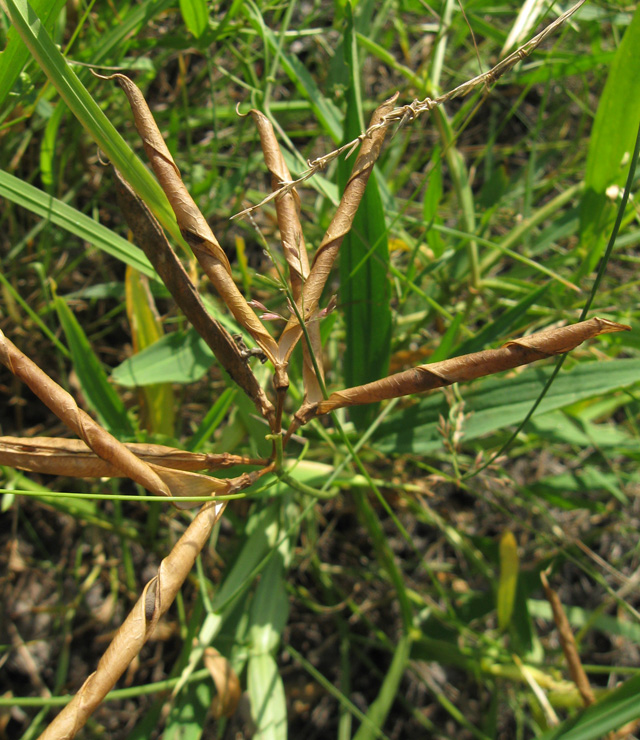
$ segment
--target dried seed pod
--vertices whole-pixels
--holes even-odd
[[[119,629],[99,662],[95,672],[91,674],[70,702],[61,711],[40,736],[40,740],[71,740],[86,723],[90,716],[101,703],[152,634],[160,618],[168,610],[192,568],[196,558],[210,537],[212,528],[222,515],[226,502],[212,502],[203,506],[170,553],[160,564],[157,575],[149,582],[127,618]]]
[[[238,322],[251,334],[270,360],[276,364],[277,344],[249,306],[233,281],[229,261],[202,214],[191,197],[181,177],[180,172],[171,155],[140,90],[129,78],[120,73],[109,76],[99,76],[103,79],[116,80],[126,94],[134,116],[136,127],[157,178],[166,195],[175,214],[182,234],[223,300]]]
[[[295,189],[281,195],[275,202],[278,224],[284,256],[289,266],[290,283],[294,301],[300,301],[305,283],[309,277],[310,270],[308,256],[300,222],[299,197]],[[271,174],[271,183],[274,190],[278,189],[282,183],[290,180],[290,174],[286,165],[270,121],[256,109],[249,112],[256,123],[260,137],[265,162]],[[303,380],[305,391],[305,400],[311,404],[322,399],[322,392],[310,354],[310,350],[305,341],[303,349]],[[323,380],[322,351],[319,323],[312,314],[307,327],[312,352],[315,357],[320,374]]]
[[[138,245],[145,253],[164,283],[187,318],[209,346],[220,363],[238,385],[247,393],[263,416],[271,421],[274,415],[274,409],[240,351],[239,347],[227,330],[207,312],[198,293],[168,241],[160,225],[146,205],[135,193],[119,172],[114,169],[118,202]]]
[[[520,339],[509,341],[500,349],[482,351],[415,368],[395,374],[374,382],[332,393],[327,400],[318,404],[315,415],[323,414],[339,408],[359,404],[365,404],[426,391],[496,373],[570,351],[583,342],[600,334],[629,330],[630,327],[600,318],[593,319],[564,327],[547,329]]]
[[[27,438],[6,436],[0,438],[0,464],[34,472],[73,477],[122,477],[122,471],[111,463],[97,456],[82,440],[42,437]],[[254,459],[228,453],[215,454],[211,453],[193,453],[162,445],[142,443],[124,443],[125,447],[143,461],[165,468],[188,471],[225,469],[237,465],[252,465],[267,466],[269,461],[262,459]]]
[[[24,354],[0,331],[0,362],[22,381],[76,434],[102,459],[119,471],[121,475],[132,479],[154,494],[167,497],[194,496],[209,496],[229,491],[229,481],[214,478],[190,472],[174,470],[143,461],[96,422],[84,411],[78,407],[72,396],[62,388]],[[191,507],[198,504],[188,503],[182,506]]]
[[[315,255],[309,276],[304,285],[302,295],[298,302],[298,311],[306,323],[315,316],[321,295],[344,238],[351,228],[373,167],[380,153],[386,133],[386,128],[381,127],[376,129],[363,141],[349,180],[335,214]],[[278,342],[279,359],[283,361],[288,359],[302,332],[297,316],[293,316],[289,321]],[[371,120],[372,127],[379,123],[392,109],[397,98],[396,94],[376,109]]]

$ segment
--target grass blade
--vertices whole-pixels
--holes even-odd
[[[120,439],[134,437],[134,431],[129,421],[125,406],[108,380],[102,365],[96,356],[82,328],[62,297],[55,296],[54,305],[67,340],[79,381],[88,404],[97,414],[102,424],[113,434]]]
[[[391,337],[390,283],[388,277],[389,251],[384,211],[374,169],[371,174],[351,230],[345,237],[340,253],[340,301],[343,307],[346,330],[346,345],[343,363],[343,370],[347,386],[359,385],[376,380],[386,375],[389,368]],[[364,122],[360,84],[360,68],[352,16],[347,5],[349,20],[345,31],[344,46],[348,72],[347,110],[344,129],[344,142],[352,140],[364,129]],[[365,429],[376,414],[377,405],[368,408],[352,409],[350,416],[358,428]],[[338,169],[339,183],[342,191],[350,176],[351,162],[340,159]]]
[[[109,160],[116,166],[135,190],[151,209],[162,224],[175,238],[181,239],[175,218],[161,188],[137,156],[114,127],[68,64],[46,31],[36,13],[26,0],[3,0],[6,10],[15,28],[33,56],[75,116],[90,134]]]
[[[640,9],[636,9],[611,66],[608,78],[597,109],[588,151],[585,179],[585,191],[581,200],[580,219],[581,249],[583,260],[580,271],[581,276],[589,274],[595,267],[603,251],[616,207],[616,202],[607,196],[607,188],[612,185],[623,185],[630,164],[623,161],[632,152],[640,118],[640,55],[636,52],[640,46]]]
[[[208,23],[208,10],[206,0],[180,0],[180,9],[185,25],[190,32],[197,40],[201,36],[207,27]]]
[[[164,336],[163,328],[150,292],[148,282],[137,272],[129,267],[126,272],[125,280],[127,313],[131,329],[134,353],[138,353]],[[148,385],[139,391],[142,409],[142,426],[153,434],[160,434],[170,437],[174,436],[175,408],[175,400],[171,383]]]
[[[60,200],[52,197],[43,191],[5,171],[0,171],[0,196],[5,198],[45,219],[86,241],[108,254],[133,267],[151,279],[158,281],[157,274],[142,251],[109,229]]]

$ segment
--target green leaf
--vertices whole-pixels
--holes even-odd
[[[15,28],[37,62],[72,112],[93,138],[106,157],[123,175],[173,237],[181,240],[180,231],[167,199],[160,186],[108,119],[53,42],[37,15],[26,0],[2,0],[5,8]]]
[[[606,737],[608,733],[617,729],[623,725],[640,717],[640,675],[629,680],[615,690],[604,699],[585,710],[576,717],[571,718],[552,730],[539,736],[537,740],[601,740]]]
[[[204,727],[210,707],[210,697],[211,691],[208,682],[190,683],[180,695],[180,701],[172,705],[162,736],[164,740],[199,740],[202,736]]]
[[[501,537],[499,549],[500,571],[497,594],[497,607],[498,625],[500,630],[505,630],[509,625],[513,611],[519,572],[519,559],[515,537],[511,531],[506,530]]]
[[[253,600],[251,608],[251,622],[249,630],[249,641],[252,654],[271,653],[275,651],[280,641],[282,632],[287,622],[289,611],[289,605],[285,585],[285,569],[282,555],[278,551],[271,559],[264,570]]]
[[[177,331],[167,335],[146,349],[130,358],[114,369],[111,375],[113,381],[125,387],[137,387],[160,383],[191,383],[200,379],[215,362],[214,356],[208,346],[194,329],[183,331]]]
[[[120,439],[134,437],[134,431],[129,421],[125,406],[108,380],[102,365],[96,356],[84,332],[62,297],[56,296],[53,302],[70,349],[75,370],[88,405],[94,410],[107,430]]]
[[[20,38],[16,28],[12,27],[7,34],[6,47],[0,55],[0,108],[2,107],[16,80],[25,66],[32,59],[28,48]],[[52,28],[61,10],[65,5],[65,0],[56,0],[52,2],[48,0],[32,0],[32,8],[40,17],[44,26],[48,31]]]
[[[461,390],[465,403],[464,412],[468,415],[464,422],[462,442],[468,441],[521,422],[542,390],[551,372],[552,368],[530,368],[515,376],[508,378],[491,378]],[[568,372],[559,375],[533,416],[573,404],[578,401],[633,385],[640,377],[640,359],[625,359],[607,362],[585,363]],[[376,433],[377,449],[384,452],[409,452],[424,454],[438,449],[443,445],[439,429],[439,415],[447,416],[448,407],[443,395],[438,393],[428,397],[412,408],[404,411],[393,420],[382,424]]]
[[[340,302],[343,307],[346,330],[346,345],[343,361],[343,369],[346,387],[351,387],[377,380],[388,374],[391,342],[390,282],[388,276],[389,252],[384,210],[374,169],[370,177],[351,230],[344,240],[340,250],[339,270],[340,274]],[[355,139],[365,127],[364,123],[360,85],[360,69],[357,53],[357,46],[349,4],[347,4],[347,23],[344,39],[345,59],[348,71],[346,102],[347,106],[343,138],[345,142]],[[351,408],[350,416],[358,429],[365,429],[376,415],[378,406],[374,404]],[[341,159],[338,165],[338,177],[341,190],[347,185],[353,161]]]
[[[275,661],[271,654],[263,654],[251,656],[248,663],[248,689],[251,700],[251,714],[257,730],[253,736],[254,740],[287,740],[287,717],[284,687]]]
[[[208,23],[208,10],[206,0],[180,0],[180,9],[184,22],[188,29],[196,39],[200,37],[207,27]]]
[[[4,171],[0,170],[0,196],[5,198],[66,230],[141,272],[151,279],[158,281],[159,279],[154,269],[142,251],[109,229],[58,199]]]
[[[597,110],[589,143],[585,179],[585,188],[581,203],[580,216],[581,251],[583,259],[580,274],[585,275],[593,270],[601,256],[616,209],[616,203],[607,197],[606,190],[611,185],[623,186],[629,170],[629,156],[633,150],[640,117],[640,39],[640,8],[637,8],[615,55]]]

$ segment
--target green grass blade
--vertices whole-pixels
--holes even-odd
[[[0,169],[0,197],[3,197],[62,228],[134,268],[155,281],[160,279],[142,251],[112,231],[69,205],[22,180]]]
[[[116,130],[61,54],[27,0],[4,0],[6,10],[15,28],[33,56],[75,116],[93,138],[104,154],[123,175],[173,237],[181,238],[175,218],[162,189],[131,148]]]
[[[54,305],[70,349],[75,370],[88,405],[95,411],[103,425],[115,436],[121,438],[134,438],[134,431],[128,418],[124,404],[108,381],[102,365],[95,355],[85,334],[71,311],[62,297],[55,296]]]
[[[125,279],[127,312],[134,351],[136,353],[150,346],[164,336],[164,329],[151,294],[148,281],[137,271],[127,268]],[[176,400],[171,383],[152,384],[139,390],[139,397],[141,405],[139,426],[153,435],[159,434],[168,437],[175,437],[175,420]]]
[[[375,169],[371,175],[350,232],[344,239],[340,252],[339,270],[340,276],[340,302],[343,309],[346,328],[346,346],[343,361],[343,369],[346,386],[350,387],[377,380],[388,373],[390,354],[392,320],[390,306],[390,284],[388,276],[389,253],[386,222]],[[345,141],[354,140],[365,127],[360,86],[360,71],[353,22],[349,12],[349,21],[345,30],[344,45],[348,76],[344,81],[348,86],[346,119],[343,137]],[[377,411],[377,405],[352,408],[349,415],[359,429],[364,429],[370,424]],[[352,161],[341,159],[338,166],[338,176],[341,190],[346,186],[352,167]]]
[[[197,39],[201,36],[207,27],[208,23],[208,10],[206,0],[180,0],[179,4],[182,17],[187,28],[193,36]]]
[[[497,591],[497,613],[499,630],[504,630],[509,626],[514,607],[517,584],[518,580],[519,560],[516,541],[513,533],[506,529],[501,538],[499,547],[500,565],[500,572]]]
[[[339,143],[342,135],[341,115],[333,102],[324,96],[311,75],[302,62],[294,55],[280,50],[280,64],[295,86],[300,94],[309,101],[316,117],[335,143]],[[244,3],[242,10],[246,17],[254,28],[265,40],[271,53],[275,53],[279,46],[278,36],[266,26],[256,7],[251,3]]]
[[[11,27],[7,34],[6,47],[0,55],[0,109],[4,105],[5,101],[18,77],[31,58],[29,50],[20,38],[15,27]],[[65,4],[65,0],[57,0],[53,2],[49,0],[33,0],[32,5],[36,13],[41,17],[45,29],[51,29]]]
[[[287,726],[286,701],[283,682],[279,674],[276,662],[270,654],[261,654],[250,657],[248,665],[248,691],[251,698],[252,717],[256,727],[256,731],[253,735],[254,740],[287,740]]]
[[[215,402],[186,446],[188,450],[193,452],[198,451],[202,447],[215,431],[223,420],[233,401],[237,393],[237,389],[233,388],[226,388]]]
[[[623,184],[630,165],[622,160],[632,152],[640,118],[640,34],[640,7],[635,12],[616,54],[598,106],[589,145],[585,178],[585,191],[582,198],[580,214],[581,252],[583,258],[580,273],[583,277],[594,269],[603,251],[617,204],[606,195],[608,186]]]
[[[362,723],[353,740],[371,740],[379,736],[379,732],[375,732],[374,728],[381,730],[387,717],[398,692],[400,682],[403,676],[409,660],[411,649],[411,637],[406,633],[399,640],[395,650],[391,664],[381,686],[379,694],[367,713],[367,717],[371,723]]]

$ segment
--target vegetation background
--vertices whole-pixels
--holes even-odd
[[[316,422],[300,432],[296,477],[326,493],[315,500],[278,485],[233,503],[169,616],[81,736],[123,738],[265,737],[600,738],[639,717],[639,455],[638,211],[631,198],[593,312],[633,326],[629,333],[605,336],[571,355],[530,422],[502,449],[544,388],[552,367],[531,368],[428,396],[340,414],[362,469],[332,427]],[[400,127],[388,141],[333,284],[339,307],[322,325],[329,386],[339,389],[405,367],[498,345],[511,337],[577,318],[586,305],[621,196],[640,116],[640,14],[633,5],[589,2],[543,47],[494,85]],[[53,39],[102,110],[135,150],[141,147],[120,89],[91,75],[87,65],[124,70],[141,86],[187,184],[231,259],[239,285],[273,312],[287,312],[271,258],[280,259],[273,205],[265,205],[249,220],[228,217],[263,198],[270,187],[253,122],[237,114],[255,107],[272,118],[293,173],[362,130],[374,107],[397,90],[400,104],[440,93],[484,71],[561,10],[542,2],[517,6],[479,0],[275,3],[245,0],[222,4],[167,0],[97,3],[33,2]],[[263,453],[265,428],[191,332],[127,238],[109,170],[89,137],[34,60],[17,55],[15,38],[0,58],[1,330],[121,438],[167,442],[193,450]],[[36,737],[63,697],[82,684],[143,587],[186,524],[164,504],[117,498],[135,492],[134,484],[33,476],[2,467],[0,737]],[[0,373],[3,435],[64,435],[62,425],[4,368]],[[598,702],[585,713],[566,666],[539,574],[546,568],[566,611]],[[351,165],[340,162],[310,180],[300,191],[307,244],[319,244]],[[195,638],[230,658],[247,692],[232,719],[215,720],[209,710],[215,687],[194,646]],[[51,492],[87,493],[89,498],[51,497]],[[148,284],[126,266],[134,264],[152,277]],[[14,33],[0,13],[4,38]]]

